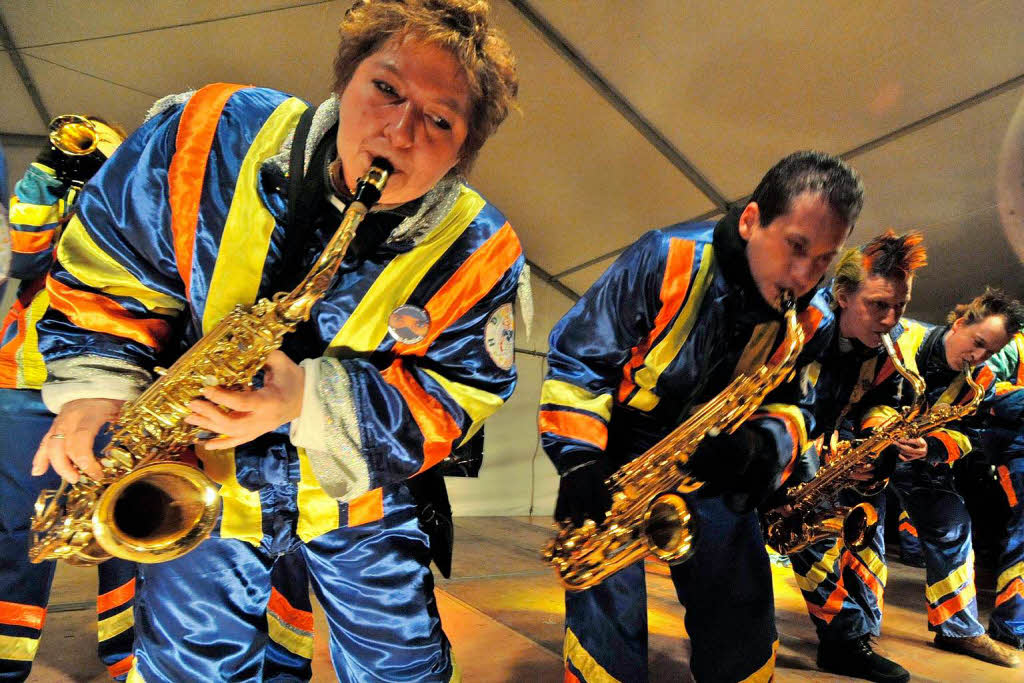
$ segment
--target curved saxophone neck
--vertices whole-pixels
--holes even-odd
[[[925,403],[926,382],[920,374],[907,367],[900,357],[890,336],[887,332],[881,336],[883,346],[895,370],[909,382],[914,393],[912,415],[921,414],[925,409]]]
[[[342,262],[358,226],[369,211],[379,200],[393,168],[387,159],[376,157],[365,174],[358,180],[354,197],[345,210],[339,226],[311,270],[299,284],[289,293],[274,298],[278,311],[284,322],[297,324],[309,318],[313,305],[325,294]]]

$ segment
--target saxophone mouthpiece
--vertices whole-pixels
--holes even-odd
[[[366,172],[357,182],[354,200],[363,204],[368,210],[379,200],[389,177],[393,170],[392,164],[386,159],[382,157],[375,157]]]
[[[794,294],[791,290],[784,289],[780,291],[779,302],[779,310],[785,312],[795,307],[796,299]]]

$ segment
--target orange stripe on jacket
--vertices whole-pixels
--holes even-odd
[[[427,393],[404,367],[402,359],[397,359],[381,374],[384,380],[396,388],[405,400],[416,423],[424,437],[424,458],[419,472],[426,470],[447,456],[451,451],[452,442],[461,435],[462,431],[453,418],[444,408],[439,401]]]
[[[21,626],[41,630],[44,624],[46,616],[46,608],[30,605],[0,601],[0,623],[10,625]]]
[[[18,230],[12,230],[10,234],[11,248],[14,253],[25,254],[34,254],[42,252],[49,248],[52,243],[54,230],[52,229],[35,232],[30,232]]]
[[[975,380],[981,387],[980,391],[987,391],[995,381],[995,377],[993,371],[987,365],[983,365],[976,375]],[[958,403],[965,404],[971,400],[974,393],[967,391]]]
[[[934,607],[928,605],[928,620],[931,625],[936,626],[946,621],[953,615],[963,610],[975,596],[975,587],[973,581],[968,581],[958,595],[953,596],[944,602]]]
[[[215,83],[198,90],[190,99],[183,110],[176,138],[176,148],[168,172],[169,200],[171,212],[171,227],[176,261],[186,294],[189,298],[195,232],[199,210],[199,204],[209,153],[220,117],[220,113],[231,95],[244,87],[236,84]]]
[[[1024,599],[1024,580],[1020,577],[1015,577],[999,595],[995,598],[995,606],[997,607],[1011,599],[1018,596]]]
[[[136,582],[135,578],[132,579],[111,591],[97,596],[97,612],[102,613],[120,606],[124,604],[133,598],[135,594]]]
[[[832,623],[831,622],[840,611],[845,598],[848,594],[845,588],[842,572],[842,565],[840,565],[840,571],[835,588],[821,607],[809,602],[806,603],[809,613],[828,624]]]
[[[919,534],[913,524],[907,521],[901,523],[899,527],[899,531],[906,532],[916,538]]]
[[[803,331],[805,344],[813,337],[818,329],[824,314],[821,310],[813,306],[808,306],[805,310],[797,315],[797,320]],[[774,364],[780,361],[785,349],[785,345],[781,343],[772,356],[770,362]]]
[[[109,675],[113,678],[127,674],[131,669],[134,662],[134,655],[129,655],[107,667]]]
[[[961,454],[960,446],[947,434],[940,430],[934,432],[930,435],[939,440],[943,445],[947,452],[947,464],[953,464]]]
[[[785,482],[795,466],[800,449],[800,432],[799,425],[795,424],[792,416],[782,412],[764,412],[758,414],[758,417],[771,417],[781,420],[785,426],[793,444],[791,456],[781,475],[780,481]]]
[[[0,364],[0,388],[18,388],[18,364],[16,358],[18,350],[23,346],[26,335],[25,307],[21,301],[16,298],[5,317],[3,326],[0,330],[0,336],[12,325],[18,325],[14,338],[0,348],[0,358],[7,358],[10,362]]]
[[[619,390],[619,401],[624,402],[633,388],[632,373],[643,364],[644,360],[655,340],[660,336],[679,310],[684,302],[692,280],[691,272],[695,255],[695,242],[679,239],[671,239],[660,294],[662,304],[650,333],[639,345],[633,348],[631,357],[623,369],[624,377]]]
[[[538,427],[540,432],[547,432],[591,444],[601,450],[606,448],[608,435],[607,426],[599,419],[578,413],[566,411],[540,411],[538,417]]]
[[[383,492],[381,488],[377,488],[360,495],[348,503],[348,526],[352,527],[379,520],[383,515]]]
[[[516,234],[506,222],[503,227],[493,235],[461,265],[453,275],[427,303],[425,309],[432,321],[426,338],[412,344],[396,343],[393,350],[399,354],[423,355],[440,334],[463,315],[494,287],[523,252]]]
[[[51,307],[65,315],[73,323],[82,329],[111,334],[130,339],[153,348],[160,348],[170,333],[170,325],[163,320],[147,318],[137,318],[118,303],[104,296],[86,291],[72,289],[50,276],[46,277],[46,286],[49,293]]]
[[[1012,483],[1009,471],[1005,465],[997,466],[997,471],[1001,486],[1006,494],[1009,505],[1012,508],[1017,506],[1018,502]]]
[[[883,587],[880,581],[875,575],[859,558],[855,556],[849,551],[845,549],[844,553],[843,564],[848,567],[855,573],[874,595],[880,612],[883,608]]]
[[[297,629],[304,631],[312,631],[314,627],[314,621],[312,612],[307,611],[296,608],[290,604],[285,596],[279,592],[276,588],[272,587],[267,609],[275,614],[283,621],[287,624]]]

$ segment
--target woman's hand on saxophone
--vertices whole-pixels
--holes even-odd
[[[304,370],[281,351],[275,350],[270,354],[264,367],[264,380],[262,388],[253,390],[230,390],[219,387],[209,387],[203,390],[204,399],[193,400],[187,405],[192,412],[184,421],[220,436],[202,441],[204,447],[211,450],[231,448],[246,443],[299,417],[301,411],[305,374]]]
[[[99,482],[103,477],[102,468],[94,455],[95,439],[103,425],[116,419],[124,400],[96,398],[70,401],[63,406],[42,440],[33,460],[31,473],[34,477],[44,474],[50,466],[69,483],[76,483],[82,473]]]

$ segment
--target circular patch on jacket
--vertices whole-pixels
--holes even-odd
[[[512,367],[514,360],[514,316],[512,304],[506,303],[499,307],[489,316],[485,328],[485,346],[493,362],[501,369],[508,370]]]
[[[400,306],[393,310],[388,319],[388,331],[391,337],[400,343],[412,344],[421,341],[427,336],[430,326],[430,316],[424,309],[414,305],[405,304]]]

